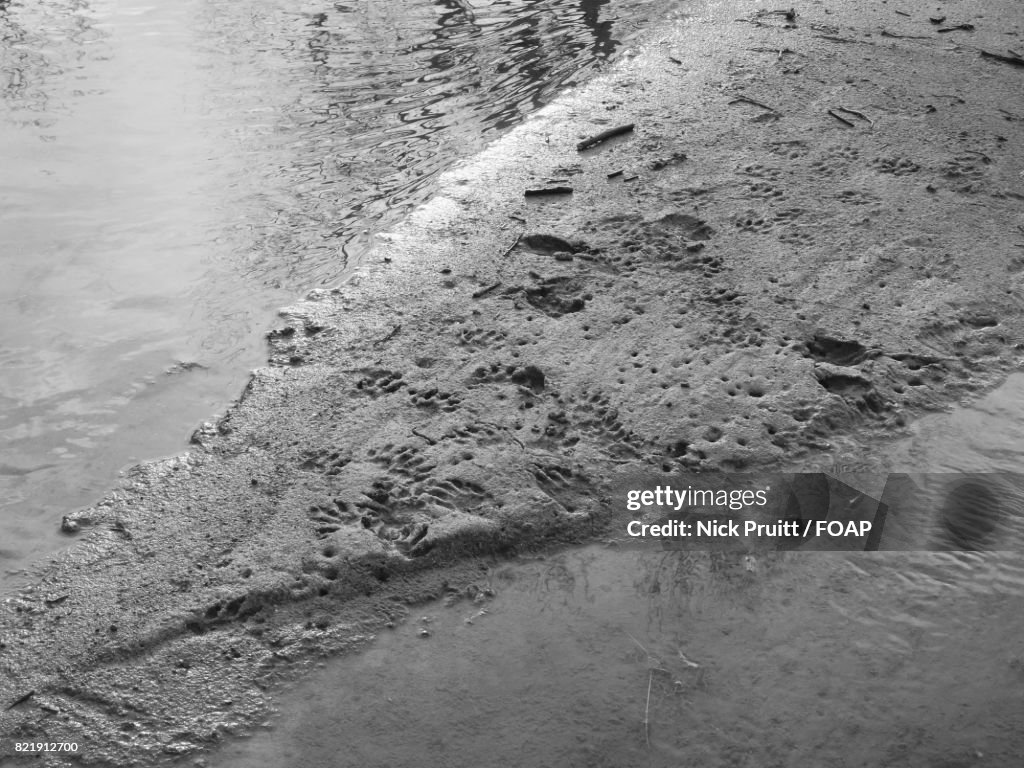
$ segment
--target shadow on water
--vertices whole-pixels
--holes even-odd
[[[357,0],[351,2],[195,0],[154,4],[100,0],[1,0],[0,5],[0,146],[4,146],[0,193],[0,328],[0,522],[5,533],[0,588],[13,581],[2,574],[58,547],[57,523],[69,509],[96,500],[124,464],[180,451],[194,426],[223,408],[242,389],[247,370],[264,363],[264,335],[276,311],[313,286],[337,283],[384,231],[427,197],[437,174],[515,124],[561,89],[599,69],[626,38],[666,5],[652,0]]]

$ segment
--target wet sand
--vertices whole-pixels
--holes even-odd
[[[441,181],[441,192],[387,237],[351,280],[283,311],[283,326],[271,335],[271,359],[224,418],[197,429],[189,455],[139,467],[102,503],[75,516],[84,541],[40,573],[39,584],[5,606],[0,701],[18,704],[3,713],[3,736],[49,734],[80,742],[94,764],[140,765],[203,749],[262,721],[275,684],[324,654],[356,648],[419,601],[473,585],[494,556],[606,534],[617,505],[608,479],[650,470],[735,471],[814,460],[840,442],[869,448],[922,414],[988,388],[1020,363],[1024,178],[1019,160],[1024,110],[1020,67],[980,54],[1019,48],[1020,23],[1011,3],[994,3],[976,18],[958,4],[948,9],[949,22],[971,22],[975,29],[943,32],[922,13],[899,15],[883,3],[800,9],[795,19],[730,3],[707,3],[674,28],[661,31],[607,76],[564,98]],[[634,129],[584,152],[578,142],[627,123]],[[573,192],[525,197],[524,191],[555,187]]]

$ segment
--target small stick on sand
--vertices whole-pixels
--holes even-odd
[[[481,298],[500,286],[502,284],[500,280],[484,288],[478,290],[473,293],[472,296],[473,299],[477,299]]]
[[[1006,56],[983,50],[981,50],[980,55],[985,58],[989,58],[998,61],[1020,67],[1024,67],[1024,58]]]
[[[512,252],[519,243],[523,235],[521,231],[513,243],[505,250],[500,258],[503,260]]]
[[[648,687],[644,721],[643,721],[645,733],[645,739],[647,747],[650,748],[649,731],[649,712],[650,698],[653,680],[653,668],[649,674],[649,683]]]
[[[841,106],[836,108],[839,111],[859,117],[864,120],[873,125],[873,121],[864,114],[858,111]]]
[[[527,189],[524,192],[524,196],[529,197],[547,195],[553,195],[572,194],[574,190],[569,186],[554,186],[554,187]]]
[[[577,144],[577,151],[583,151],[593,147],[616,136],[632,132],[636,124],[628,124],[609,129],[600,133],[585,139]]]
[[[428,445],[432,446],[437,444],[437,440],[434,439],[418,431],[417,429],[413,428],[411,431],[412,434],[421,438],[425,440],[428,444]]]
[[[831,110],[827,110],[827,113],[850,128],[854,128],[855,126],[852,122],[847,120],[833,111]]]
[[[747,103],[754,105],[771,112],[778,112],[775,109],[763,103],[742,95],[741,95],[734,98],[729,104],[742,103],[740,102]]]
[[[402,329],[402,325],[398,324],[384,337],[372,343],[375,348],[389,341],[397,335]]]
[[[650,651],[645,648],[642,643],[625,630],[622,632],[626,632],[626,636],[631,640],[636,643],[638,648],[643,651],[645,655],[650,656]]]
[[[5,708],[5,711],[8,711],[24,703],[36,694],[36,690],[32,690],[17,699],[12,703]]]

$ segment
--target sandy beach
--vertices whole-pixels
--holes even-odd
[[[1013,2],[945,3],[941,12],[868,0],[856,4],[816,3],[787,12],[751,2],[696,2],[686,17],[659,29],[602,77],[564,96],[479,155],[443,176],[440,192],[379,242],[353,279],[287,307],[269,338],[270,358],[226,414],[197,428],[187,455],[139,466],[99,504],[65,519],[80,543],[39,570],[36,585],[6,602],[0,617],[0,737],[82,743],[78,764],[136,766],[192,756],[265,720],[276,685],[328,654],[357,650],[387,624],[401,623],[418,601],[470,592],[494,558],[607,536],[619,511],[611,480],[624,474],[792,469],[827,454],[837,463],[885,472],[872,449],[925,413],[982,393],[1019,367],[1024,348],[1024,73],[1020,13]],[[52,753],[34,765],[68,765],[69,758]],[[617,127],[620,134],[581,149],[589,139]]]

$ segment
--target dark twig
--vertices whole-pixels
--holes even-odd
[[[574,190],[569,186],[557,186],[548,188],[526,189],[524,192],[524,196],[528,197],[546,195],[551,195],[572,194]]]
[[[831,110],[827,110],[827,113],[834,118],[849,127],[854,128],[855,126],[852,122],[847,120],[833,111]]]
[[[513,243],[504,251],[500,258],[502,261],[512,252],[522,239],[523,234],[521,231]]]
[[[871,41],[847,38],[831,34],[819,34],[815,37],[834,42],[850,44],[856,44],[875,45]]]
[[[891,32],[883,29],[881,33],[882,37],[886,37],[900,39],[932,39],[928,36],[906,35]]]
[[[941,28],[936,31],[939,33],[946,33],[959,30],[968,31],[974,31],[976,27],[972,24],[964,23],[958,25],[947,27]]]
[[[1024,58],[1018,57],[1012,57],[981,50],[980,55],[985,58],[988,58],[1015,66],[1024,67]]]
[[[771,112],[778,112],[775,109],[763,103],[742,95],[738,95],[728,104],[742,103],[740,102],[747,103],[754,105]]]
[[[419,437],[423,439],[431,446],[436,445],[438,441],[418,431],[417,429],[413,428],[411,431],[412,434]]]
[[[840,106],[836,108],[839,111],[859,117],[864,120],[873,125],[873,121],[864,114],[856,110],[851,109],[844,107]]]
[[[402,325],[398,324],[384,337],[374,342],[373,345],[375,347],[379,346],[389,341],[395,337],[402,329]]]
[[[484,288],[478,290],[472,294],[472,299],[477,299],[481,298],[500,286],[502,284],[500,280]]]
[[[624,125],[615,127],[585,139],[577,144],[577,150],[582,151],[591,148],[612,138],[620,135],[632,132],[636,124],[631,123]]]
[[[5,711],[8,711],[28,701],[36,692],[32,690],[20,697],[12,703],[5,708]]]

